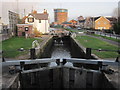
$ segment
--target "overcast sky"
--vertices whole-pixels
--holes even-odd
[[[20,16],[23,16],[24,14],[24,8],[25,10],[25,14],[29,13],[33,9],[38,10],[36,11],[41,12],[44,10],[42,9],[47,9],[49,13],[50,17],[50,21],[53,22],[54,20],[54,13],[53,9],[58,8],[63,8],[68,9],[68,20],[74,19],[78,19],[76,18],[81,15],[85,17],[90,16],[101,16],[99,15],[106,16],[112,16],[115,14],[113,13],[116,7],[117,8],[118,6],[118,2],[119,0],[3,0],[2,7],[2,17],[5,17],[6,14],[8,14],[7,10],[11,10],[14,11],[19,12]],[[19,9],[18,11],[17,8]],[[18,1],[18,3],[16,2]],[[16,6],[18,5],[18,7]]]

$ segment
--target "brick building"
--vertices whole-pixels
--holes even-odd
[[[24,36],[29,37],[33,37],[34,33],[33,35],[33,29],[32,31],[33,25],[31,24],[17,24],[18,32],[18,36]]]
[[[75,20],[70,20],[69,23],[72,23],[73,27],[75,25],[77,25],[77,21]]]
[[[54,18],[56,23],[59,24],[60,24],[67,21],[68,17],[68,10],[66,9],[54,9]]]

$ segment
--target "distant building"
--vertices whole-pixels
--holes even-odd
[[[77,22],[77,27],[85,28],[84,27],[85,20],[83,16],[79,16]]]
[[[84,17],[83,16],[79,16],[78,19],[78,21],[84,20]]]
[[[118,3],[118,20],[120,23],[120,0]]]
[[[9,34],[13,36],[17,35],[17,28],[16,27],[18,23],[19,16],[20,15],[16,13],[11,11],[7,11],[9,12]]]
[[[23,36],[30,37],[34,37],[33,31],[32,28],[33,30],[33,25],[31,24],[17,24],[18,32],[18,36]]]
[[[84,28],[85,20],[80,20],[77,22],[77,26],[82,27],[80,28]]]
[[[63,27],[68,27],[72,26],[72,23],[70,22],[64,22],[60,25],[63,25]]]
[[[62,24],[62,23],[67,21],[68,17],[68,10],[66,9],[54,9],[54,18],[56,23],[58,24]]]
[[[1,18],[0,16],[0,33],[2,33],[3,25]]]
[[[117,19],[113,17],[108,17],[101,16],[97,17],[87,17],[85,21],[84,27],[90,29],[94,29],[103,30],[107,30],[112,29],[112,25],[117,21]]]
[[[91,29],[95,29],[104,30],[102,29],[107,30],[112,29],[112,26],[115,25],[113,24],[117,22],[117,19],[114,17],[109,17],[100,16],[96,17],[87,17],[85,20],[84,24],[84,28]]]
[[[99,29],[102,30],[105,29],[103,30],[110,29],[111,29],[112,26],[110,21],[105,17],[102,16],[96,20],[95,21],[95,29]]]
[[[26,36],[26,35],[30,37],[36,36],[35,35],[35,31],[36,33],[40,33],[44,34],[49,32],[49,25],[50,27],[49,22],[49,15],[45,9],[43,13],[37,13],[37,11],[35,11],[31,13],[25,17],[24,16],[24,20],[25,24],[19,24],[17,25],[18,29],[18,36],[22,36],[20,35],[25,36]],[[24,28],[19,28],[22,27]]]
[[[85,20],[84,24],[84,28],[88,29],[93,28],[94,28],[93,22],[94,24],[94,19],[90,17],[87,17]]]
[[[77,21],[75,20],[71,20],[68,22],[72,23],[73,26],[77,25]]]

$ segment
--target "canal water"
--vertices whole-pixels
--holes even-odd
[[[69,48],[67,47],[69,46],[65,44],[61,38],[60,42],[59,42],[55,40],[54,41],[53,48],[52,49],[51,58],[54,59],[60,59],[60,62],[62,62],[62,59],[66,59],[66,58],[70,59],[71,58],[71,54]],[[50,67],[55,66],[56,66],[58,65],[54,62],[53,62],[49,64]],[[68,62],[64,65],[71,66],[73,66],[72,63]]]

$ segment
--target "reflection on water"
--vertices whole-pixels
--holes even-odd
[[[53,59],[60,59],[60,61],[65,58],[71,58],[71,55],[69,49],[62,43],[58,43],[54,44],[54,46],[53,51],[51,57]],[[50,66],[54,66],[58,65],[54,62],[52,62],[52,64],[51,62],[49,66],[52,67]],[[69,66],[73,66],[72,63],[66,63],[65,65]]]

